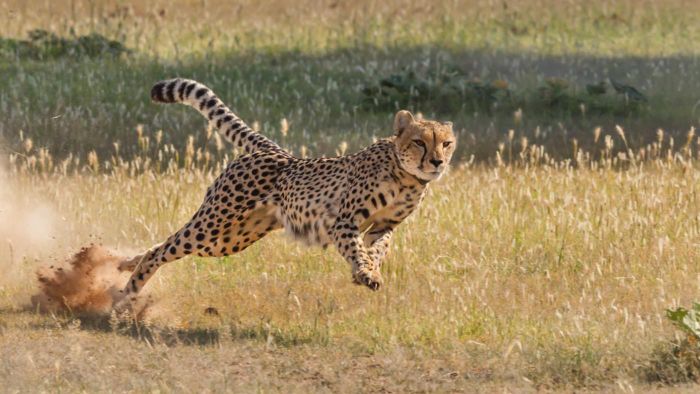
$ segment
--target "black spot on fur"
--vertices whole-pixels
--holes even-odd
[[[181,83],[179,87],[178,88],[178,98],[181,102],[184,98],[184,92],[186,87],[186,83]]]
[[[367,218],[370,216],[369,210],[362,208],[364,209],[358,209],[356,212],[356,214],[359,213],[366,219]]]
[[[193,82],[188,84],[185,90],[185,96],[188,98],[194,88],[196,87],[196,83]]]
[[[165,100],[170,103],[175,102],[175,95],[174,97],[175,88],[179,80],[172,80],[167,86],[165,90]]]
[[[163,93],[163,89],[165,85],[165,82],[159,82],[153,86],[151,90],[151,98],[153,101],[160,102],[164,102]]]
[[[201,88],[197,90],[195,94],[195,98],[198,99],[202,97],[203,95],[207,93],[209,89],[205,88]]]

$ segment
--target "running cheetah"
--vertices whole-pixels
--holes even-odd
[[[160,266],[191,254],[199,256],[225,256],[240,252],[275,229],[284,228],[296,238],[311,244],[323,246],[334,245],[351,266],[354,281],[376,291],[381,285],[380,265],[387,252],[393,229],[415,210],[423,198],[429,182],[438,179],[447,167],[456,145],[451,123],[415,119],[410,112],[403,110],[394,115],[394,136],[379,141],[355,154],[332,158],[301,159],[293,156],[274,142],[253,130],[234,114],[209,88],[195,81],[183,79],[170,79],[155,84],[151,91],[151,100],[163,103],[184,103],[198,110],[234,145],[246,153],[230,163],[208,189],[202,205],[187,224],[160,244],[142,254],[122,263],[119,269],[133,272],[124,292],[125,301],[135,296]]]

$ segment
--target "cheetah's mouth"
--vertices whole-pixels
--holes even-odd
[[[421,171],[422,173],[418,178],[425,181],[430,181],[438,179],[443,174],[443,170],[436,170],[434,171]]]

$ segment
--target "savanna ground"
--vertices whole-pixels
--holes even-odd
[[[609,390],[632,391],[697,390],[697,350],[666,320],[666,308],[689,305],[699,298],[700,180],[696,127],[700,87],[699,3],[692,1],[486,1],[384,2],[285,1],[225,2],[180,0],[175,2],[63,1],[0,3],[0,76],[0,160],[0,391],[448,391]],[[400,227],[383,271],[387,286],[375,294],[351,283],[349,269],[334,250],[309,249],[275,233],[238,255],[220,259],[189,258],[163,267],[148,286],[156,303],[149,318],[133,326],[109,317],[88,317],[75,313],[42,314],[32,309],[29,299],[38,290],[34,273],[41,264],[56,264],[92,241],[129,255],[162,240],[190,217],[219,168],[236,154],[189,109],[151,105],[147,94],[154,81],[175,75],[201,80],[213,88],[242,117],[298,155],[329,155],[352,151],[389,132],[394,109],[404,107],[455,123],[460,141],[452,172],[435,184],[418,212]],[[92,33],[120,42],[129,53],[92,53],[78,44],[66,52],[46,38],[18,45],[34,29],[44,29],[72,42]]]

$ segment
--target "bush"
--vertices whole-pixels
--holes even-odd
[[[694,382],[700,382],[700,347],[697,340],[693,337],[689,337],[684,339],[674,340],[669,343],[665,343],[658,345],[652,354],[650,361],[643,368],[643,377],[650,382],[660,382],[666,384],[674,384]]]
[[[606,114],[625,116],[638,112],[647,100],[645,96],[634,87],[613,81],[587,85],[585,89],[580,89],[561,78],[547,78],[534,91],[525,89],[517,91],[511,89],[508,82],[503,80],[482,81],[476,78],[470,78],[454,66],[438,69],[430,69],[420,72],[411,68],[406,68],[401,72],[381,79],[377,82],[369,82],[362,90],[362,105],[367,110],[394,110],[405,108],[442,113],[453,113],[457,111],[479,112],[491,115],[497,112],[511,113],[519,109],[559,115]]]
[[[668,319],[683,332],[685,338],[670,341],[670,347],[666,344],[659,345],[654,351],[649,363],[644,369],[644,374],[647,380],[653,382],[660,382],[668,384],[674,384],[700,381],[700,304],[695,302],[690,311],[682,307],[667,310],[666,314]]]
[[[71,58],[96,58],[106,56],[116,57],[131,52],[121,42],[109,39],[96,33],[70,38],[60,37],[53,33],[39,29],[28,32],[28,40],[23,40],[4,38],[0,38],[0,59],[21,59],[46,60],[66,57]]]
[[[456,68],[449,68],[437,70],[429,70],[421,75],[413,69],[407,68],[401,73],[380,79],[378,83],[370,83],[362,90],[364,107],[370,109],[424,108],[429,107],[438,112],[451,112],[462,109],[466,106],[472,109],[489,113],[499,107],[514,108],[511,92],[508,88],[508,84],[504,81],[483,82],[477,79],[469,79]]]

